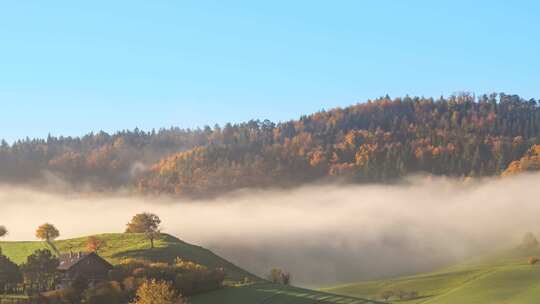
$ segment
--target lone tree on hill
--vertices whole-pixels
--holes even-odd
[[[36,232],[36,237],[39,239],[46,241],[47,244],[54,250],[57,255],[60,255],[59,251],[53,243],[54,240],[60,236],[60,234],[58,230],[54,225],[47,223],[44,224],[40,226],[39,226]]]
[[[8,233],[8,231],[5,226],[0,226],[0,238],[6,236]],[[0,255],[2,251],[1,252],[1,247],[0,250]]]
[[[106,241],[98,238],[94,236],[90,236],[87,240],[86,247],[88,251],[98,253],[99,250],[106,246]]]
[[[3,237],[8,234],[8,231],[5,226],[0,226],[0,238]]]
[[[160,237],[160,228],[161,220],[157,215],[150,213],[141,213],[134,216],[131,221],[127,224],[126,233],[144,233],[150,241],[151,247],[153,250],[154,246],[154,240]]]

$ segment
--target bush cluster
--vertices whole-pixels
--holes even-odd
[[[176,295],[188,296],[221,288],[225,277],[224,269],[215,269],[211,270],[202,265],[177,258],[172,264],[157,262],[152,262],[140,259],[127,259],[117,265],[109,273],[110,281],[100,283],[94,286],[89,286],[77,279],[71,287],[56,291],[47,292],[33,298],[34,302],[41,304],[66,303],[109,304],[122,304],[131,302],[136,298],[141,286],[146,286],[151,282],[168,284]]]

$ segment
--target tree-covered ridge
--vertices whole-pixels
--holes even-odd
[[[348,107],[318,112],[293,121],[276,124],[267,120],[224,125],[191,130],[175,128],[146,132],[137,129],[110,134],[102,132],[81,137],[49,137],[45,139],[25,139],[9,145],[4,141],[0,146],[0,182],[29,183],[41,180],[50,173],[74,185],[93,185],[92,189],[113,190],[123,187],[136,188],[145,193],[169,193],[195,195],[218,193],[246,187],[290,186],[322,179],[344,179],[354,182],[386,182],[411,173],[425,172],[438,175],[463,176],[481,176],[498,175],[513,161],[521,158],[525,151],[540,140],[540,110],[535,100],[525,100],[516,95],[494,94],[475,97],[464,94],[440,99],[409,97],[392,99],[385,97]]]
[[[56,137],[50,136],[46,139],[28,139],[20,140],[11,145],[3,140],[0,145],[0,182],[25,183],[43,180],[44,175],[48,172],[60,177],[73,184],[90,184],[96,189],[112,190],[122,186],[130,185],[133,177],[138,171],[144,169],[144,164],[150,164],[169,154],[206,144],[208,140],[208,130],[186,130],[177,128],[146,132],[136,129],[132,131],[122,131],[111,135],[105,132],[93,133],[80,137]]]
[[[391,99],[387,97],[348,107],[319,112],[296,120],[278,124],[255,121],[212,131],[212,137],[218,139],[206,145],[172,155],[155,164],[150,171],[137,182],[138,188],[145,192],[171,193],[197,195],[215,193],[248,187],[284,186],[295,185],[324,178],[338,178],[356,182],[386,182],[408,174],[422,172],[438,175],[461,176],[482,176],[499,175],[512,161],[520,158],[527,149],[540,140],[540,110],[535,100],[525,100],[515,95],[494,94],[477,98],[469,95],[463,95],[437,99],[413,97]]]
[[[540,145],[534,145],[527,151],[523,157],[516,161],[512,161],[506,170],[502,174],[502,176],[509,176],[524,172],[531,171],[540,171]]]

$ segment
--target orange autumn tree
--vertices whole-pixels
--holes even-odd
[[[89,252],[93,252],[98,253],[100,249],[104,248],[106,245],[107,244],[105,240],[98,238],[95,236],[89,236],[86,242],[86,248]]]
[[[525,155],[518,160],[512,162],[508,167],[502,174],[502,176],[509,176],[514,175],[525,172],[531,172],[540,170],[540,145],[533,145],[525,154]]]

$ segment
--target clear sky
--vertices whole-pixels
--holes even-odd
[[[392,96],[413,95],[438,96],[466,90],[477,93],[502,92],[519,94],[527,98],[540,97],[540,1],[397,1],[299,1],[174,1],[154,0],[77,1],[7,0],[0,3],[0,136],[11,141],[22,136],[43,137],[49,134],[78,135],[97,130],[113,131],[136,127],[147,129],[170,126],[191,127],[244,121],[253,118],[283,121],[325,108],[347,105],[388,94]]]

